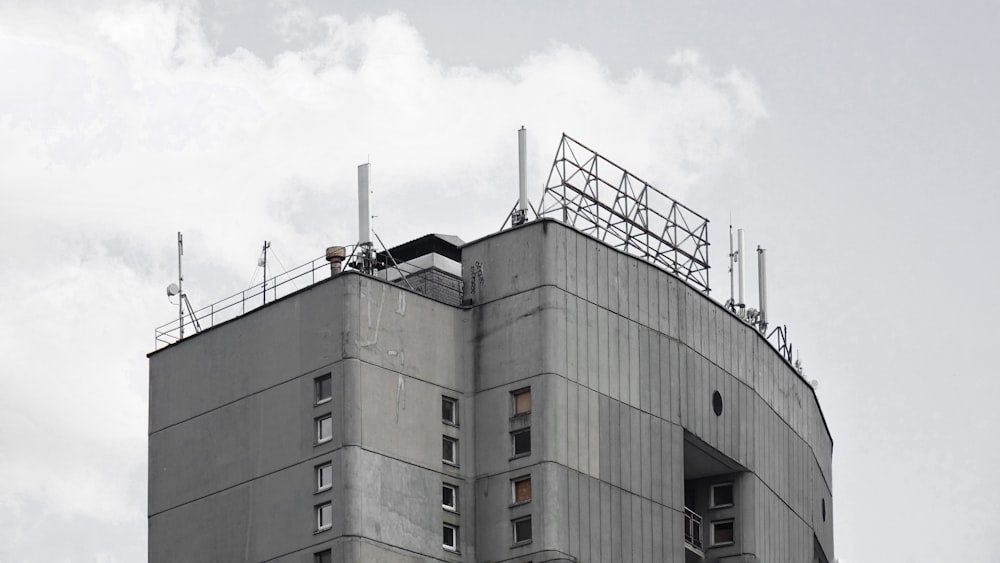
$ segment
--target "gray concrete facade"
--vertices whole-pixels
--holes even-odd
[[[832,441],[813,390],[754,329],[673,276],[552,220],[542,219],[462,246],[463,304],[452,306],[369,276],[348,271],[150,355],[149,561],[314,561],[314,555],[329,548],[332,561],[686,561],[697,555],[685,545],[685,499],[704,520],[704,540],[697,558],[709,561],[833,561]],[[710,496],[713,485],[732,483],[733,502],[713,509]],[[313,381],[330,373],[332,400],[316,405]],[[512,391],[531,389],[531,412],[515,416]],[[711,546],[711,526],[732,521],[733,539]],[[316,418],[333,415],[331,440],[316,444]],[[317,493],[316,466],[332,462],[332,486]],[[457,400],[457,426],[442,421],[442,396]],[[531,477],[530,501],[515,503],[513,481]],[[317,532],[315,507],[330,502],[333,508],[329,527]],[[519,456],[512,450],[515,433],[530,429],[530,451]],[[442,485],[457,489],[456,511],[442,508]],[[457,551],[442,547],[443,526],[457,527]],[[443,462],[442,440],[457,440],[456,464]],[[514,542],[516,521],[530,531],[530,541]],[[723,398],[721,416],[712,410],[715,391]]]

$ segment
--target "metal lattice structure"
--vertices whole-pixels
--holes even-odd
[[[615,248],[646,260],[667,270],[706,294],[710,293],[708,251],[708,220],[569,136],[563,133],[537,213],[539,217],[552,217]]]

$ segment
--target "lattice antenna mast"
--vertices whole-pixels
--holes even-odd
[[[563,133],[538,210],[538,217],[550,216],[615,248],[643,259],[673,273],[698,290],[709,294],[708,219],[676,201],[646,182]]]

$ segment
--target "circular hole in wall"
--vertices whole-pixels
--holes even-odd
[[[826,519],[826,511],[825,498],[821,499],[821,506],[822,518],[825,523]]]
[[[723,400],[721,395],[718,391],[714,391],[712,398],[712,405],[714,413],[718,416],[722,415],[723,409]]]

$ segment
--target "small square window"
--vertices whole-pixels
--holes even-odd
[[[512,441],[512,451],[514,457],[526,455],[530,454],[531,450],[531,432],[530,428],[525,428],[511,433]]]
[[[321,531],[329,529],[332,527],[332,503],[328,503],[330,502],[315,506],[317,529],[317,531]]]
[[[455,486],[447,484],[442,484],[442,505],[443,509],[453,512],[457,512],[457,504],[458,488]]]
[[[332,550],[325,550],[314,554],[314,563],[332,563]]]
[[[720,521],[713,521],[711,525],[711,546],[717,546],[728,545],[733,544],[735,540],[734,527],[734,521],[732,519]]]
[[[332,487],[332,463],[329,462],[315,467],[316,470],[317,492],[327,490]]]
[[[327,414],[327,415],[322,416],[315,419],[316,433],[316,442],[317,444],[326,442],[332,440],[332,415]]]
[[[442,460],[446,463],[454,465],[458,465],[458,440],[446,436],[442,436]]]
[[[733,506],[734,502],[734,497],[733,482],[728,483],[717,484],[710,487],[710,509],[715,509]]]
[[[332,396],[332,383],[331,374],[325,374],[325,375],[318,377],[314,380],[315,402],[317,404],[324,403],[331,400]]]
[[[450,524],[443,524],[443,548],[448,551],[457,552],[458,550],[458,527]]]
[[[531,479],[530,475],[512,480],[512,494],[513,504],[519,504],[528,502],[532,499]]]
[[[458,426],[458,400],[450,397],[442,397],[442,421],[449,424]]]
[[[525,517],[512,521],[513,529],[513,542],[515,545],[527,543],[532,540],[532,529],[531,516]]]
[[[512,392],[513,416],[523,415],[531,412],[531,391],[529,387]]]

